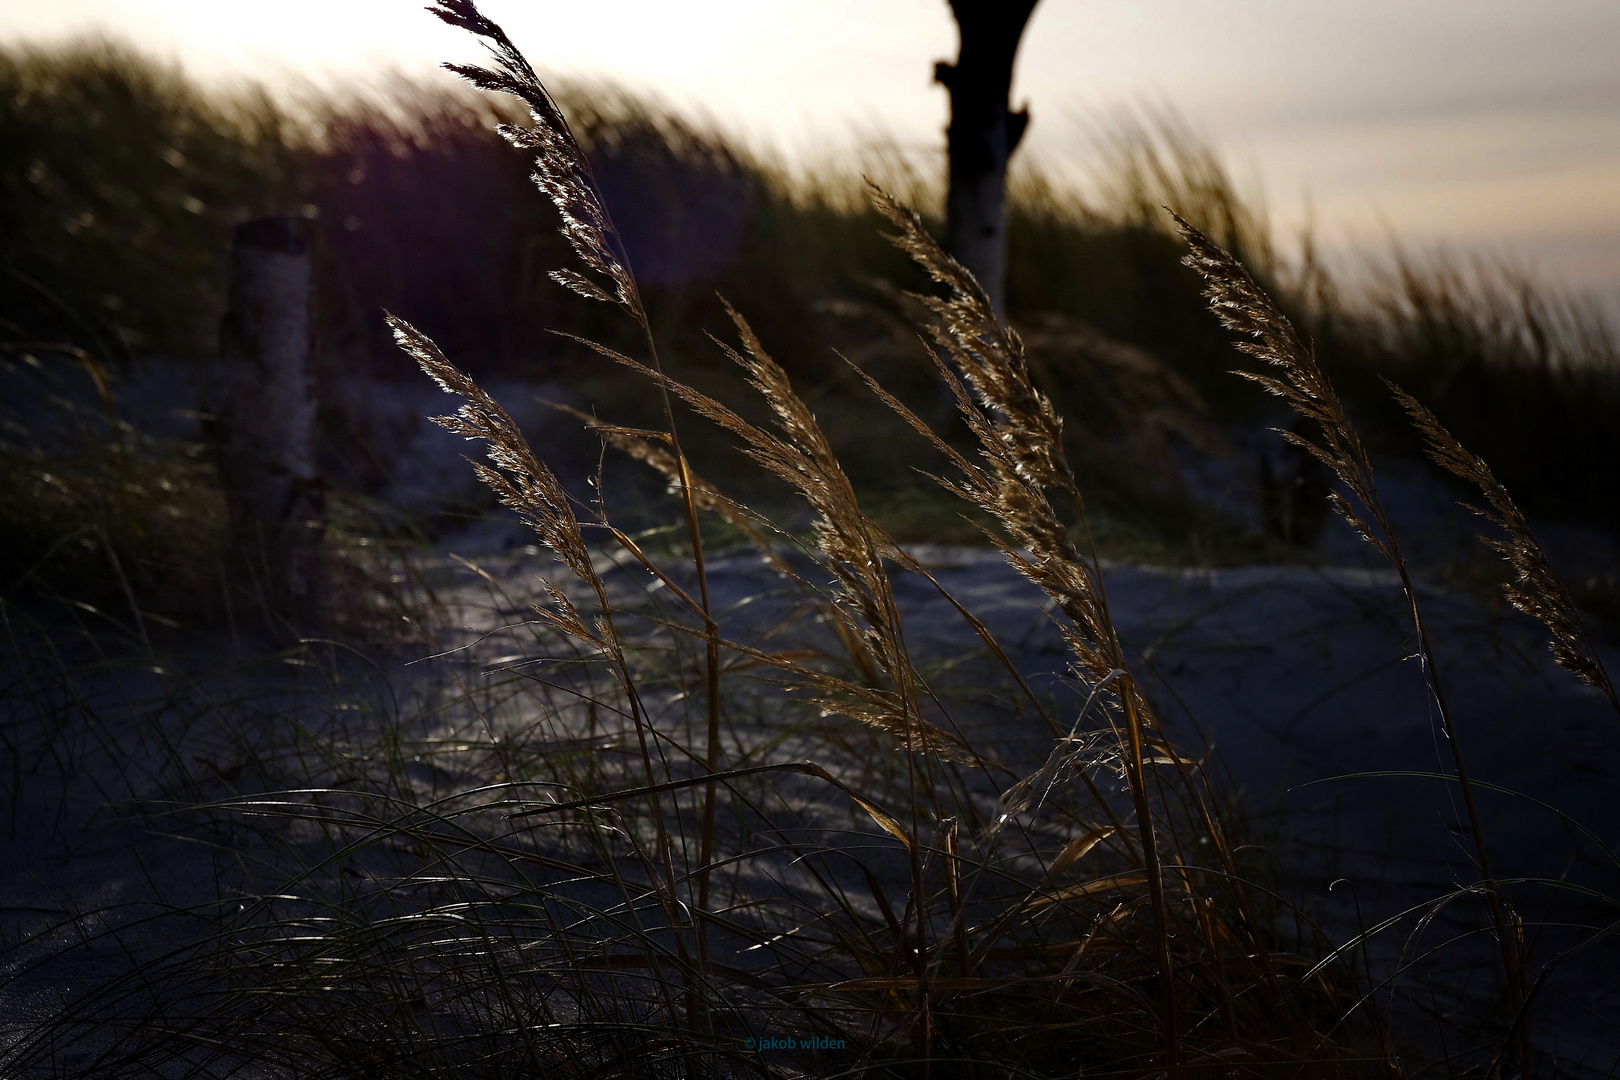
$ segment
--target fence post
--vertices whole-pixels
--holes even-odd
[[[234,585],[251,590],[271,618],[306,625],[319,616],[323,580],[321,550],[326,518],[316,452],[317,405],[313,359],[314,276],[305,221],[275,216],[243,223],[235,229],[228,305],[221,332],[221,354],[226,382],[226,399],[220,420],[220,466],[230,520]]]

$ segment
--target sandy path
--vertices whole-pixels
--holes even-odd
[[[1173,736],[1243,794],[1255,842],[1274,848],[1304,903],[1340,938],[1355,932],[1355,899],[1368,923],[1477,880],[1459,836],[1451,784],[1408,776],[1334,780],[1353,773],[1450,771],[1394,579],[1377,571],[1292,566],[1188,572],[1119,565],[1105,573],[1110,606]],[[125,904],[88,922],[132,926],[164,905],[209,902],[229,834],[154,836],[152,822],[129,810],[155,799],[214,799],[273,779],[263,760],[297,761],[314,783],[360,782],[269,732],[258,744],[246,729],[295,717],[330,740],[365,741],[343,729],[362,715],[390,715],[426,738],[527,722],[520,697],[503,697],[487,716],[439,709],[449,674],[469,680],[522,645],[498,635],[432,665],[335,660],[324,669],[250,662],[197,679],[179,673],[220,667],[199,644],[159,673],[142,664],[87,664],[72,680],[41,673],[39,652],[6,660],[9,829],[0,834],[1,1014],[14,1024],[46,1013],[59,980],[95,981],[178,945],[179,930],[107,937],[40,968],[29,966],[89,924],[74,914]],[[1620,895],[1620,874],[1559,812],[1620,844],[1620,726],[1601,698],[1552,666],[1533,626],[1434,588],[1424,598],[1471,766],[1478,779],[1519,794],[1481,796],[1499,876],[1559,879]],[[957,715],[965,733],[1023,772],[1046,755],[1047,737],[1028,717],[1015,721],[994,706],[999,677],[968,628],[928,581],[896,578],[909,643],[947,685],[984,691]],[[1066,675],[1063,648],[1037,593],[989,551],[918,548],[935,578],[991,628],[1028,681],[1074,715],[1080,690]],[[1611,945],[1592,950],[1548,980],[1535,1037],[1546,1051],[1601,1075],[1620,1053],[1620,972]],[[447,559],[432,570],[448,621],[482,629],[522,619],[543,558],[492,553],[478,560],[486,579]],[[709,581],[724,635],[743,641],[770,627],[817,636],[795,594],[748,552],[714,559]],[[1494,992],[1488,951],[1478,934],[1423,971],[1429,992],[1460,1002]],[[406,762],[387,782],[427,798],[483,780],[493,757],[465,754]],[[727,722],[731,751],[802,757],[807,747],[746,716]],[[1603,917],[1595,905],[1558,901],[1557,889],[1523,886],[1523,915]],[[1481,926],[1477,903],[1451,904],[1423,941]],[[608,575],[621,595],[658,598],[643,570],[623,566]],[[1380,938],[1377,963],[1398,964],[1413,919]],[[1573,938],[1550,930],[1531,944],[1543,962]],[[1404,994],[1414,1017],[1433,1005]],[[254,765],[251,747],[277,749]]]

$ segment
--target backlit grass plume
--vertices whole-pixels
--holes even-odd
[[[1326,465],[1359,503],[1359,511],[1337,490],[1327,496],[1332,506],[1366,542],[1404,573],[1404,561],[1377,493],[1372,467],[1366,448],[1348,419],[1341,399],[1316,360],[1315,355],[1261,287],[1235,258],[1212,242],[1204,234],[1172,211],[1177,227],[1192,250],[1185,262],[1205,279],[1208,305],[1226,328],[1251,339],[1238,342],[1235,348],[1272,366],[1280,374],[1273,376],[1251,371],[1235,372],[1289,403],[1302,417],[1314,423],[1319,443],[1291,430],[1277,432],[1286,440]]]
[[[514,146],[535,152],[533,181],[554,203],[562,219],[562,232],[581,261],[611,288],[611,293],[577,271],[556,268],[549,273],[552,279],[587,298],[620,304],[640,320],[644,317],[640,296],[616,229],[602,199],[589,162],[556,103],[527,61],[498,24],[486,18],[471,0],[440,0],[427,9],[444,21],[484,39],[496,68],[454,64],[443,65],[480,89],[514,95],[525,104],[534,123],[532,127],[501,124],[496,130]]]
[[[938,245],[916,214],[874,184],[868,187],[874,205],[899,230],[890,239],[947,292],[945,296],[916,296],[934,318],[921,328],[935,347],[934,360],[957,401],[959,412],[979,444],[982,465],[967,460],[910,410],[861,372],[870,387],[956,467],[961,479],[941,481],[947,489],[991,515],[1004,534],[990,537],[1013,567],[1049,595],[1069,621],[1060,625],[1083,677],[1117,700],[1124,727],[1123,758],[1136,818],[1134,855],[1140,859],[1154,915],[1163,1035],[1168,1061],[1180,1060],[1172,921],[1147,767],[1148,760],[1176,763],[1206,836],[1235,882],[1237,878],[1219,823],[1204,808],[1197,779],[1160,731],[1151,706],[1133,675],[1109,612],[1095,551],[1081,552],[1047,496],[1048,488],[1071,500],[1084,526],[1085,504],[1064,450],[1062,424],[1046,396],[1034,387],[1020,337],[997,317],[987,295],[968,271]],[[1067,747],[1061,740],[1048,767],[1064,757]]]
[[[1584,681],[1600,690],[1619,713],[1620,700],[1585,627],[1585,623],[1564,585],[1528,525],[1522,512],[1482,458],[1463,447],[1427,408],[1403,390],[1390,383],[1390,388],[1425,439],[1431,459],[1449,472],[1480,489],[1488,505],[1469,507],[1504,532],[1506,538],[1480,537],[1482,543],[1502,556],[1516,573],[1516,581],[1503,584],[1503,595],[1516,609],[1539,620],[1549,632],[1549,648],[1556,662]]]
[[[1033,386],[1018,334],[997,321],[986,295],[968,272],[938,246],[915,213],[873,185],[870,193],[875,205],[900,231],[891,239],[949,292],[947,297],[917,297],[936,318],[923,328],[956,369],[942,367],[942,374],[957,396],[960,412],[981,446],[984,465],[975,465],[949,446],[916,416],[887,394],[885,399],[961,471],[962,480],[944,482],[949,490],[995,517],[1014,546],[1002,548],[1017,569],[1053,597],[1074,625],[1069,640],[1087,676],[1099,682],[1126,670],[1123,652],[1111,622],[1095,561],[1078,548],[1045,494],[1051,488],[1070,498],[1083,515],[1083,502],[1062,447],[1062,424],[1047,398]]]

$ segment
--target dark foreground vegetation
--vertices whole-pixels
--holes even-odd
[[[894,162],[870,164],[890,193],[848,176],[800,176],[618,94],[573,88],[560,110],[468,2],[448,17],[495,42],[508,99],[422,83],[295,110],[249,94],[212,100],[173,72],[105,46],[0,61],[0,342],[8,385],[3,532],[13,830],[33,798],[23,777],[64,756],[159,763],[119,773],[125,802],[210,850],[218,896],[160,902],[132,923],[74,901],[6,947],[17,1012],[0,1055],[18,1075],[530,1076],[534,1075],[1225,1076],[1553,1075],[1561,1065],[1537,1047],[1536,995],[1561,960],[1603,947],[1614,925],[1612,828],[1573,829],[1610,876],[1523,881],[1494,873],[1480,793],[1429,637],[1424,594],[1374,479],[1373,458],[1430,455],[1491,511],[1501,578],[1564,668],[1614,705],[1614,690],[1576,602],[1606,585],[1562,581],[1529,525],[1541,516],[1620,526],[1620,489],[1605,481],[1620,445],[1620,352],[1593,313],[1504,272],[1402,263],[1353,296],[1315,261],[1287,261],[1211,156],[1167,127],[1126,135],[1090,201],[1032,174],[1013,189],[1007,327],[909,208],[931,189]],[[1198,749],[1178,745],[1102,587],[1105,555],[1220,564],[1307,559],[1316,510],[1261,483],[1261,513],[1248,524],[1189,491],[1182,460],[1242,458],[1242,432],[1272,422],[1294,434],[1287,483],[1332,492],[1394,584],[1435,705],[1440,781],[1455,791],[1456,887],[1416,915],[1467,905],[1475,916],[1457,938],[1487,989],[1435,1007],[1435,1042],[1381,1013],[1409,958],[1373,946],[1387,911],[1317,927]],[[262,214],[299,215],[317,227],[322,378],[409,382],[411,361],[466,404],[446,425],[491,451],[483,481],[531,526],[549,591],[513,600],[487,570],[488,618],[510,620],[499,656],[467,629],[467,608],[408,555],[489,507],[472,503],[415,516],[377,499],[392,469],[335,391],[322,417],[339,573],[321,632],[276,655],[320,676],[220,700],[218,672],[177,682],[161,649],[193,626],[238,628],[245,600],[225,574],[224,500],[206,438],[148,428],[118,389],[155,356],[206,372],[215,355],[231,226]],[[984,626],[976,683],[908,644],[899,579],[934,580],[904,542],[988,537],[1059,620],[1079,695],[1037,691]],[[555,384],[602,440],[670,484],[674,525],[581,485],[597,459],[573,446],[575,475],[536,456],[525,430],[483,387],[514,379]],[[107,719],[127,684],[96,633],[69,635],[51,600],[72,614],[112,612],[168,704],[129,706],[132,730]],[[458,647],[477,663],[367,698],[342,650],[359,644],[381,653]],[[789,601],[712,600],[705,560],[732,546],[757,550]],[[123,953],[130,972],[56,980],[53,957]],[[609,303],[583,301],[548,275],[581,262]],[[526,176],[533,166],[562,198],[569,238]],[[489,134],[496,120],[538,131],[517,154]]]

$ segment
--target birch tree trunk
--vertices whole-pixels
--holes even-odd
[[[1009,98],[1013,67],[1020,40],[1037,0],[949,0],[961,36],[957,62],[935,64],[935,79],[946,87],[950,97],[951,117],[947,131],[949,161],[945,248],[975,276],[988,295],[998,315],[1005,315],[1006,256],[1005,194],[1007,164],[1028,125],[1028,110],[1010,111]]]
[[[297,218],[268,218],[244,223],[236,228],[227,312],[221,333],[221,353],[229,388],[219,427],[220,461],[231,525],[233,574],[259,599],[270,616],[306,624],[318,616],[322,580],[321,546],[325,528],[325,508],[316,455],[317,406],[313,362],[313,321],[314,277],[305,223]]]

